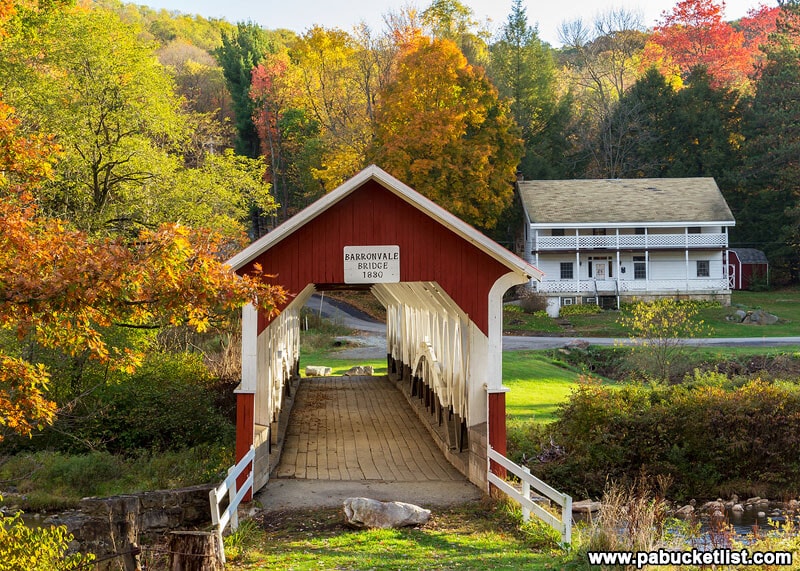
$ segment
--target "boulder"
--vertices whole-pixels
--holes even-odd
[[[746,324],[769,325],[777,323],[779,319],[778,317],[762,310],[756,310],[748,312],[742,323]]]
[[[676,517],[684,518],[688,517],[692,515],[694,511],[694,507],[688,504],[678,509],[677,509],[675,513]]]
[[[742,505],[742,504],[737,503],[732,506],[731,511],[734,513],[742,514],[745,511],[743,506]]]
[[[307,366],[305,370],[305,375],[308,377],[323,376],[327,376],[331,375],[332,371],[331,367],[319,366]]]
[[[430,510],[415,505],[402,502],[383,502],[376,500],[362,497],[346,498],[343,505],[346,523],[356,528],[380,528],[385,529],[427,524],[431,514]]]
[[[374,372],[373,366],[354,366],[344,373],[344,376],[372,376]]]
[[[572,508],[573,513],[594,513],[600,510],[602,506],[601,502],[597,501],[593,501],[588,499],[572,503]]]

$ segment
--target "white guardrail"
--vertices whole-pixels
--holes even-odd
[[[247,454],[234,466],[229,468],[227,476],[220,485],[209,492],[209,497],[212,521],[215,531],[224,563],[224,551],[222,535],[229,522],[234,532],[238,527],[238,507],[242,499],[253,488],[254,474],[254,465],[255,449],[252,445]],[[251,468],[250,472],[242,487],[237,490],[237,479],[247,467]],[[220,513],[220,505],[228,495],[228,506]]]
[[[571,496],[559,492],[531,474],[529,469],[517,465],[489,446],[489,459],[507,470],[519,478],[522,484],[522,492],[489,470],[488,477],[489,482],[521,505],[525,522],[529,520],[531,512],[561,534],[562,543],[568,545],[571,541],[572,507],[572,500]],[[561,507],[561,520],[531,500],[531,488],[537,492]]]

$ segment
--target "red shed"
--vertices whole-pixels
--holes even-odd
[[[769,281],[769,267],[768,260],[764,252],[756,249],[746,248],[731,248],[728,254],[728,272],[731,290],[743,290],[750,289],[754,281]]]

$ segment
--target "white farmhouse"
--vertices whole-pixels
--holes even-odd
[[[724,262],[728,246],[728,228],[735,225],[733,215],[713,178],[679,178],[671,179],[558,180],[518,181],[517,189],[525,214],[524,234],[517,242],[518,254],[545,273],[543,280],[530,286],[548,297],[548,313],[555,317],[563,305],[595,303],[605,307],[618,307],[619,303],[633,299],[650,300],[662,296],[697,299],[715,299],[727,304],[730,300],[730,286],[727,266]]]

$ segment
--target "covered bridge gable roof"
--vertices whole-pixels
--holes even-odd
[[[518,181],[518,191],[529,220],[532,224],[642,223],[718,223],[724,226],[731,226],[735,224],[732,213],[713,178],[699,178],[559,180]]]
[[[228,260],[228,265],[239,271],[258,258],[274,246],[348,197],[371,181],[376,183],[451,231],[511,271],[539,280],[544,276],[542,272],[484,235],[471,226],[376,166],[371,165],[299,213]]]

